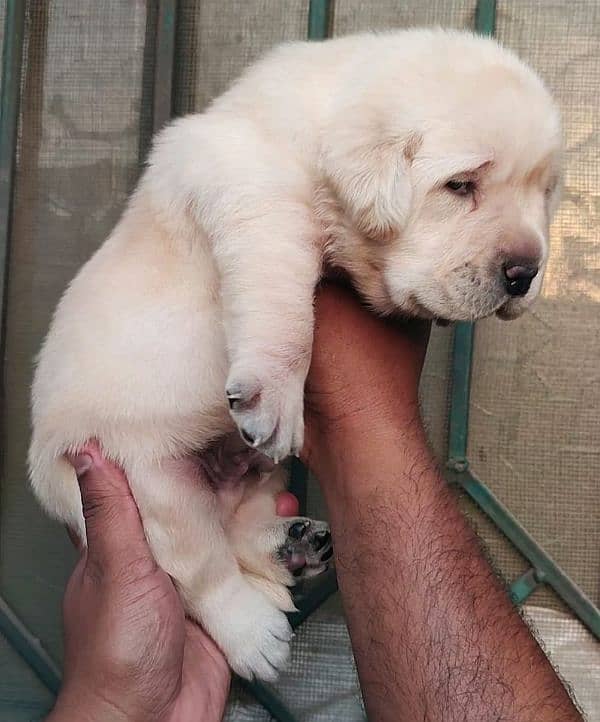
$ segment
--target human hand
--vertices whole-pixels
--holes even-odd
[[[82,555],[68,583],[63,603],[65,639],[64,682],[55,707],[48,719],[54,722],[137,722],[201,720],[207,722],[221,720],[228,695],[230,672],[223,655],[201,628],[186,618],[179,596],[169,576],[157,566],[147,544],[138,511],[123,472],[103,458],[97,445],[90,443],[72,462],[78,474],[86,523],[87,549],[81,548]],[[288,515],[297,513],[297,504],[291,494],[282,494],[278,500],[278,513]]]

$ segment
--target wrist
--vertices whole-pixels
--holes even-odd
[[[356,485],[357,491],[365,490],[369,479],[383,481],[387,476],[397,479],[399,469],[418,460],[430,466],[433,461],[420,413],[418,402],[416,398],[409,402],[405,400],[395,406],[389,404],[377,406],[372,405],[361,410],[355,409],[354,413],[325,418],[321,415],[317,418],[307,413],[307,432],[303,459],[316,476],[330,484]]]

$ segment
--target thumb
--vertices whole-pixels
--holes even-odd
[[[154,563],[145,537],[142,523],[125,474],[119,467],[104,458],[96,442],[90,442],[77,452],[64,455],[73,466],[79,483],[86,529],[89,562],[96,563],[103,569],[126,566],[132,559],[137,563],[146,559]]]

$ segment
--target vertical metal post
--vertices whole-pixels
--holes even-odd
[[[474,341],[474,324],[461,322],[456,324],[453,343],[451,390],[451,401],[449,418],[448,459],[448,467],[456,471],[463,471],[468,467],[467,456],[468,424],[470,389],[470,382]],[[478,0],[475,17],[475,30],[479,33],[485,35],[493,35],[495,31],[496,9],[496,0]]]
[[[0,99],[0,368],[2,372],[2,386],[3,379],[8,271],[10,256],[10,240],[16,151],[20,103],[20,94],[25,25],[25,0],[7,0],[2,55],[2,85]]]
[[[332,17],[331,8],[332,0],[311,0],[309,7],[308,24],[308,40],[321,40],[328,37]]]
[[[0,633],[27,664],[49,691],[56,695],[61,685],[61,672],[43,647],[39,639],[33,635],[19,619],[4,600],[0,596]]]
[[[467,469],[468,416],[469,412],[470,386],[474,335],[474,327],[472,323],[456,323],[454,333],[452,357],[451,384],[451,399],[449,415],[448,454],[448,466],[456,471]]]
[[[161,129],[171,118],[173,107],[173,78],[175,51],[175,41],[177,0],[159,0],[155,47],[155,67],[153,87],[153,101],[152,128],[154,133]]]
[[[479,33],[485,35],[494,35],[495,31],[496,15],[497,8],[496,5],[496,0],[479,0],[476,8],[475,23],[475,30]]]

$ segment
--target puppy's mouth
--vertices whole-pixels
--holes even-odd
[[[486,313],[470,315],[461,313],[455,318],[451,313],[446,316],[439,315],[421,307],[421,311],[420,316],[431,319],[437,326],[446,327],[458,321],[468,321],[472,322],[496,315],[500,320],[512,320],[521,316],[526,309],[525,305],[511,299],[504,302],[495,309],[491,309]]]
[[[414,294],[409,297],[403,304],[403,310],[413,316],[432,321],[438,326],[445,327],[458,321],[464,321],[471,322],[490,317],[494,315],[503,320],[512,320],[521,316],[530,305],[523,299],[507,298],[505,295],[495,299],[493,297],[487,299],[487,304],[480,301],[476,304],[462,303],[447,297],[434,304],[430,304],[423,301]]]

